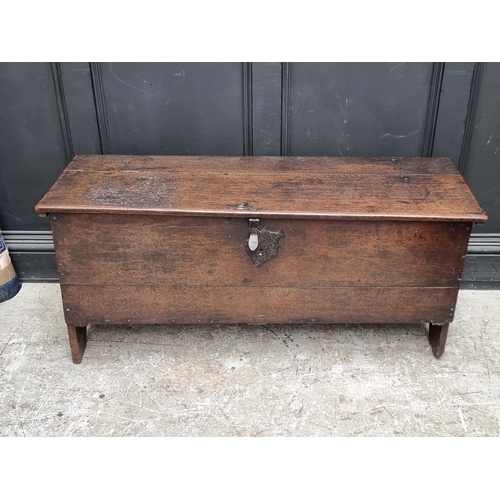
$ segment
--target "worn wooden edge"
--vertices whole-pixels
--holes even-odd
[[[488,218],[484,212],[472,213],[468,216],[423,215],[393,214],[388,215],[384,214],[362,213],[352,214],[339,212],[335,213],[301,212],[302,213],[288,212],[229,210],[218,211],[208,210],[158,209],[143,209],[119,207],[107,207],[100,209],[89,209],[85,207],[76,205],[69,207],[43,205],[39,203],[34,209],[43,217],[65,213],[82,214],[113,214],[117,215],[138,214],[156,216],[162,215],[200,217],[218,217],[225,218],[229,217],[242,218],[262,217],[274,219],[304,219],[327,220],[360,220],[383,221],[410,221],[433,222],[463,222],[486,223]]]
[[[461,175],[452,157],[443,156],[426,157],[418,156],[268,156],[264,155],[248,156],[213,156],[191,155],[114,155],[110,154],[100,155],[79,155],[74,156],[66,169],[71,170],[88,169],[90,165],[100,171],[133,168],[140,166],[151,169],[156,162],[159,167],[165,168],[171,167],[177,163],[199,163],[204,166],[208,164],[222,168],[252,165],[259,166],[260,163],[266,170],[269,166],[292,167],[300,166],[302,168],[308,164],[317,164],[328,167],[334,165],[339,166],[366,165],[396,167],[410,166],[420,169],[424,166],[432,166],[439,169],[434,173],[447,173]],[[186,170],[180,168],[179,172],[192,172],[191,167]],[[206,172],[206,167],[200,171]]]
[[[161,284],[151,283],[137,284],[133,283],[129,284],[113,284],[91,283],[61,283],[61,287],[88,287],[89,291],[92,287],[97,288],[126,288],[171,289],[175,291],[197,289],[218,289],[216,290],[231,289],[237,290],[244,289],[275,289],[320,290],[336,290],[341,289],[350,290],[354,289],[385,290],[458,290],[459,286],[428,286],[406,285],[391,286],[385,285],[282,285],[224,285],[202,284]]]

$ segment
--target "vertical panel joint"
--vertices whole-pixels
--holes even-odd
[[[431,82],[427,115],[424,137],[422,156],[427,157],[433,156],[432,155],[434,144],[438,115],[440,99],[442,87],[445,63],[441,62],[433,63],[433,67],[431,77]]]
[[[484,63],[476,61],[472,78],[466,117],[465,122],[464,133],[458,168],[462,175],[466,175],[467,166],[469,157],[476,114],[479,98],[480,83],[484,67]]]
[[[290,156],[290,151],[289,128],[291,98],[290,71],[291,63],[283,62],[282,64],[282,76],[281,81],[282,85],[281,94],[282,109],[281,118],[281,156]]]
[[[243,152],[244,156],[253,156],[253,86],[252,63],[243,63]]]
[[[94,99],[96,111],[101,149],[101,154],[110,154],[111,149],[109,135],[109,130],[105,99],[101,68],[100,63],[94,62],[90,62],[90,72],[94,95]]]
[[[64,90],[64,86],[61,67],[61,63],[57,62],[52,62],[51,65],[53,79],[58,108],[63,139],[67,162],[70,162],[74,156],[74,150],[71,131],[67,105]]]

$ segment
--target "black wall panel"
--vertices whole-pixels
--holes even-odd
[[[50,224],[44,219],[40,219],[33,209],[34,205],[50,187],[65,166],[67,158],[51,64],[47,63],[0,63],[0,228],[23,230],[48,229]]]
[[[465,167],[465,176],[472,190],[489,216],[487,225],[475,228],[481,232],[500,233],[500,63],[485,63],[478,87],[478,100],[467,163]]]
[[[109,154],[229,155],[243,155],[243,73],[241,63],[101,63],[100,67],[102,88],[98,90],[103,94],[109,139]]]
[[[474,228],[463,286],[474,288],[500,287],[500,63],[278,63],[67,63],[0,63],[0,228],[4,234],[19,275],[26,280],[55,280],[57,276],[48,221],[36,215],[33,208],[74,154],[287,155],[449,156],[455,160],[490,217],[488,224]]]
[[[64,103],[72,146],[74,154],[101,154],[101,148],[92,81],[89,63],[60,63],[60,70],[62,82],[64,99]]]
[[[281,124],[282,102],[282,79],[281,81],[282,68],[280,63],[253,63],[251,68],[252,74],[253,106],[253,154],[259,156],[279,156],[281,149]]]
[[[469,101],[471,84],[474,70],[474,63],[465,63],[456,62],[452,63],[446,63],[444,70],[439,102],[438,115],[436,123],[436,131],[432,151],[432,156],[443,156],[453,158],[456,164],[459,164]]]
[[[432,63],[292,63],[290,69],[289,138],[289,155],[371,156],[385,155],[410,156],[421,156],[424,140],[432,70]]]

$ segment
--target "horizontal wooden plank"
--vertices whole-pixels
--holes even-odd
[[[68,165],[68,170],[93,171],[152,172],[157,171],[167,173],[249,173],[317,173],[321,174],[338,173],[363,174],[415,174],[460,175],[451,158],[428,157],[424,158],[418,157],[299,157],[255,156],[251,157],[225,156],[153,156],[113,155],[79,155]]]
[[[450,322],[453,318],[455,304],[458,290],[454,288],[326,288],[267,287],[253,288],[242,287],[128,286],[103,286],[61,285],[66,323],[71,324],[93,324],[116,323],[158,324],[175,323],[191,324],[202,323],[296,323],[308,322],[329,323],[351,323]]]
[[[335,172],[294,175],[287,173],[256,173],[250,172],[198,173],[111,171],[66,170],[36,208],[39,213],[95,213],[237,217],[251,217],[325,219],[456,221],[484,222],[487,218],[460,175],[394,174],[369,174]]]
[[[172,285],[276,286],[457,286],[463,268],[470,232],[470,223],[446,223],[302,220],[262,219],[260,226],[284,231],[285,236],[280,242],[279,255],[257,269],[243,249],[249,232],[247,220],[235,219],[126,215],[81,214],[61,214],[52,222],[61,284]]]

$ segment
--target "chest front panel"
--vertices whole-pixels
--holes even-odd
[[[244,250],[249,234],[249,220],[238,218],[87,214],[57,214],[51,218],[67,320],[73,323],[99,322],[239,322],[428,321],[452,317],[470,231],[469,223],[426,222],[260,219],[260,227],[283,231],[277,256],[257,268]],[[131,304],[136,304],[138,308],[134,313]]]

